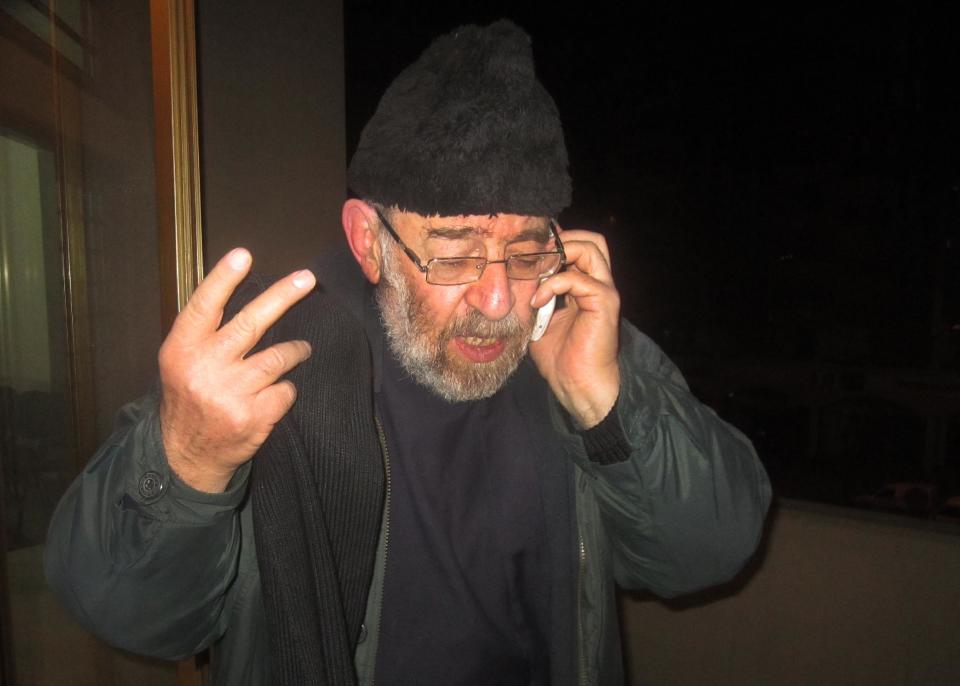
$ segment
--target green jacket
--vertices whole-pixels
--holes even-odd
[[[551,684],[623,684],[615,589],[645,589],[667,598],[724,582],[735,575],[756,549],[770,497],[769,482],[748,440],[693,397],[678,370],[654,343],[627,322],[622,322],[620,362],[623,382],[615,410],[631,449],[628,460],[604,466],[590,461],[579,436],[528,361],[518,373],[530,376],[530,405],[542,404],[543,412],[530,417],[544,417],[565,452],[548,463],[567,474],[571,492],[570,528],[574,531],[576,558],[557,568],[554,583],[568,584],[573,611],[559,610],[551,637]],[[249,464],[239,470],[223,494],[198,493],[171,472],[163,452],[155,393],[123,409],[117,429],[67,491],[52,519],[45,556],[45,576],[66,607],[89,629],[114,646],[151,656],[177,660],[214,645],[215,684],[269,684],[268,642],[247,488]],[[360,684],[372,684],[386,557],[389,553],[389,489],[364,628],[355,654]]]

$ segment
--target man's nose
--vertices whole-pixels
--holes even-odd
[[[469,285],[465,295],[465,300],[470,306],[479,311],[489,320],[499,320],[507,316],[514,307],[514,298],[506,272],[505,264],[499,264],[488,264],[479,280]]]

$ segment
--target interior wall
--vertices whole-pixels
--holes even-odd
[[[307,265],[326,243],[340,236],[339,213],[345,194],[343,19],[341,0],[296,0],[272,4],[246,0],[210,0],[198,3],[197,13],[205,260],[208,268],[232,247],[242,244],[253,252],[256,271],[281,274]]]
[[[956,583],[960,560],[960,525],[938,524],[833,507],[788,502],[772,518],[759,568],[726,591],[666,604],[650,599],[626,598],[623,604],[625,644],[633,684],[680,686],[766,684],[806,686],[810,684],[854,686],[923,686],[960,684],[960,584]]]
[[[112,430],[118,408],[149,391],[156,377],[156,356],[161,340],[157,219],[153,142],[153,99],[151,69],[149,6],[122,0],[99,0],[90,4],[90,29],[96,52],[91,68],[90,87],[82,91],[82,129],[87,257],[87,281],[90,303],[90,327],[97,419],[97,439],[102,441]]]

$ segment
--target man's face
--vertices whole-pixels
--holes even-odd
[[[526,352],[535,313],[529,303],[539,283],[535,280],[508,280],[504,264],[488,265],[478,282],[460,285],[431,285],[383,228],[379,233],[382,278],[376,292],[390,347],[406,369],[418,382],[450,401],[463,401],[487,397],[495,393],[513,372]],[[519,253],[541,251],[548,247],[550,234],[546,219],[516,215],[428,217],[408,212],[392,212],[386,216],[405,244],[415,252],[424,264],[433,257],[480,256],[493,260]]]

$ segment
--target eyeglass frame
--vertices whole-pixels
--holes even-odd
[[[483,268],[478,271],[477,278],[473,280],[447,284],[427,282],[433,285],[447,286],[462,285],[478,282],[488,266],[492,264],[505,264],[505,269],[509,260],[519,257],[527,257],[535,255],[547,255],[560,254],[560,263],[555,271],[550,276],[560,271],[566,264],[566,254],[555,223],[553,219],[549,219],[549,228],[556,244],[556,251],[542,251],[527,253],[518,253],[499,260],[490,260],[483,258],[484,263]],[[475,259],[482,259],[466,256],[430,258],[425,266],[414,250],[407,246],[378,207],[373,207],[379,219],[386,230],[402,249],[407,256],[426,277],[429,272],[430,263],[440,260]],[[512,277],[507,277],[516,280],[532,280],[543,277],[520,278]]]

